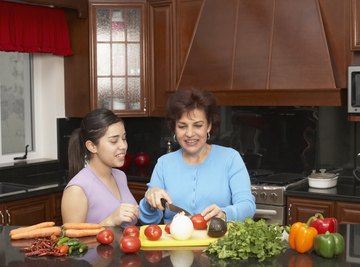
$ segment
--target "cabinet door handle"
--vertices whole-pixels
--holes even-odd
[[[4,225],[5,221],[4,215],[2,211],[0,211],[1,221],[1,225]]]
[[[6,214],[8,218],[7,223],[7,225],[10,225],[11,223],[11,216],[9,210],[6,210]]]
[[[291,223],[292,222],[291,211],[292,204],[290,202],[288,209],[288,223]]]
[[[144,97],[144,107],[143,111],[146,112],[147,108],[147,99],[148,98]]]

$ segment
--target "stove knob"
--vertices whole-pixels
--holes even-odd
[[[267,198],[267,194],[265,192],[261,192],[263,193],[260,193],[260,198],[264,200],[268,199]]]
[[[278,198],[278,195],[275,193],[271,193],[270,195],[270,199],[275,202]]]
[[[257,191],[256,193],[255,191],[253,192],[252,193],[256,200],[258,197]]]

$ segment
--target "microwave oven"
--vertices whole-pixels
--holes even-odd
[[[349,66],[348,69],[348,112],[351,113],[360,113],[360,66]]]

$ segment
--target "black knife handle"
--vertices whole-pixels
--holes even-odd
[[[167,200],[163,198],[159,199],[161,200],[161,203],[164,209],[166,208]]]

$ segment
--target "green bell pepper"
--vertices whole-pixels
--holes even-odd
[[[344,239],[342,235],[338,233],[331,233],[327,231],[325,234],[319,234],[314,237],[314,249],[316,253],[317,254],[325,258],[333,258],[339,255],[344,251],[345,247],[345,243]]]

